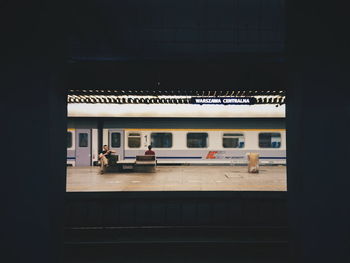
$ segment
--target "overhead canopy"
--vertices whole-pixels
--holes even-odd
[[[262,104],[256,105],[206,105],[184,104],[180,106],[173,104],[123,104],[101,103],[90,104],[82,103],[75,103],[67,105],[68,117],[120,117],[165,118],[285,118],[285,105],[278,106]]]
[[[188,91],[184,90],[173,90],[169,91],[165,90],[89,90],[68,90],[68,103],[93,103],[116,104],[208,104],[202,101],[213,101],[213,104],[278,104],[280,105],[285,103],[285,91],[281,90],[277,91],[272,90],[264,91],[254,90],[256,91],[233,91],[218,91],[192,90]],[[196,98],[201,98],[200,102],[197,102]]]

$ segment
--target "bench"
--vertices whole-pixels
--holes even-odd
[[[155,155],[138,155],[136,156],[135,167],[135,171],[140,172],[155,172],[156,168],[156,160]]]

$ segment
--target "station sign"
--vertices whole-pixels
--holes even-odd
[[[256,103],[256,99],[252,97],[192,97],[191,99],[191,103],[194,104],[200,104],[198,105],[207,104],[213,104],[232,105],[251,105]]]

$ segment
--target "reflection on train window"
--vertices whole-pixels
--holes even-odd
[[[155,148],[171,148],[172,146],[172,133],[152,133],[151,136],[151,145]]]
[[[121,140],[120,142],[121,137],[119,132],[115,132],[111,133],[111,147],[114,148],[119,148],[121,144]]]
[[[204,148],[208,147],[208,133],[188,133],[187,136],[187,147],[190,148]]]
[[[224,133],[223,136],[223,147],[226,148],[244,148],[244,135],[240,133]]]
[[[67,148],[71,148],[72,146],[72,133],[71,132],[67,132]]]
[[[259,136],[259,147],[264,148],[280,148],[281,146],[281,134],[279,133],[260,133]]]
[[[139,148],[141,145],[141,137],[140,133],[129,133],[128,138],[128,147],[131,148]]]
[[[88,147],[88,134],[86,133],[79,133],[79,147]]]

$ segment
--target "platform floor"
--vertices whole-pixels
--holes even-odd
[[[132,172],[99,174],[99,167],[67,167],[67,192],[110,191],[287,191],[286,176],[286,166],[261,166],[259,174],[248,174],[246,166],[158,166],[155,173],[138,173]]]

